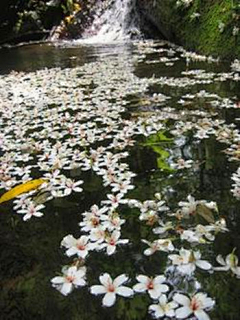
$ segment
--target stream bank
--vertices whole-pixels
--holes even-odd
[[[215,1],[203,0],[138,0],[137,3],[142,16],[146,21],[146,23],[151,23],[170,41],[183,46],[189,50],[196,51],[202,54],[218,56],[225,58],[236,58],[240,56],[240,5],[231,0],[219,0]]]

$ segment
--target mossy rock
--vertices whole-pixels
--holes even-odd
[[[240,9],[234,5],[234,1],[230,0],[193,0],[191,4],[187,7],[183,5],[176,6],[177,0],[138,0],[138,4],[140,11],[145,18],[156,26],[163,35],[170,41],[183,45],[186,49],[198,51],[203,54],[209,54],[226,58],[235,58],[240,57],[240,31],[234,35],[234,29],[240,28]]]

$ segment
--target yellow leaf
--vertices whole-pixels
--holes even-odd
[[[81,6],[77,3],[74,3],[73,8],[74,6],[74,11],[77,12],[79,12],[81,10]]]
[[[24,183],[14,187],[10,190],[3,194],[0,199],[0,203],[2,203],[10,200],[24,193],[26,193],[32,190],[34,190],[36,189],[45,182],[46,182],[46,179],[36,179]]]
[[[64,19],[67,24],[71,23],[71,22],[73,19],[73,15],[68,15],[70,16],[66,16],[65,19]]]

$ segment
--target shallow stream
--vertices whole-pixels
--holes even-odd
[[[131,320],[152,319],[155,315],[147,309],[158,300],[146,292],[139,293],[137,289],[130,297],[118,296],[112,307],[102,306],[103,295],[93,295],[91,287],[99,284],[99,276],[106,272],[113,278],[125,273],[129,278],[125,285],[131,289],[137,284],[137,275],[155,276],[164,274],[167,291],[162,291],[170,301],[177,293],[192,296],[198,292],[204,292],[215,301],[214,308],[204,310],[213,320],[238,320],[240,312],[240,281],[234,272],[213,270],[220,264],[215,260],[218,255],[225,257],[229,254],[240,256],[239,164],[240,144],[239,124],[240,118],[239,72],[227,61],[220,61],[186,52],[180,48],[161,41],[139,41],[131,43],[110,45],[38,44],[0,50],[0,130],[1,194],[17,185],[33,179],[46,178],[40,188],[0,205],[0,285],[0,319],[94,320],[113,319]],[[82,268],[86,267],[85,284],[72,289],[63,294],[61,285],[53,286],[50,280],[73,266]],[[195,271],[185,274],[171,256],[178,254],[181,247],[192,252],[199,251],[212,267],[198,268],[189,257]],[[87,255],[66,253],[71,246],[65,238],[69,234],[77,239],[84,235],[91,246]],[[165,239],[158,249],[148,250],[149,242]],[[38,206],[42,216],[29,212],[29,205]],[[125,243],[115,239],[115,246],[109,240],[115,231]],[[95,228],[100,228],[104,235],[96,240]],[[95,204],[104,210],[93,213]],[[193,312],[185,319],[196,319]],[[156,230],[160,226],[164,231]]]

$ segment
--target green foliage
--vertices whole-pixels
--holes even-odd
[[[168,157],[169,159],[170,154],[166,149],[165,145],[167,144],[165,143],[170,143],[174,140],[172,139],[167,137],[163,131],[160,131],[156,134],[152,135],[146,139],[146,141],[143,146],[147,146],[151,148],[157,155],[157,165],[158,169],[160,169],[164,171],[174,171],[169,165],[167,161]]]
[[[73,0],[66,0],[64,5],[63,3],[61,6],[63,10],[64,14],[68,14],[73,12],[74,8],[74,4]]]
[[[180,27],[182,31],[182,36],[187,47],[191,47],[200,51],[206,54],[214,54],[229,57],[240,54],[240,39],[239,35],[233,36],[233,28],[238,25],[238,16],[234,15],[234,8],[231,0],[226,0],[222,1],[220,0],[212,2],[196,0],[188,11]],[[200,16],[197,20],[192,21],[191,17],[195,12],[199,12]],[[223,27],[222,31],[220,27],[221,23]]]
[[[207,0],[193,0],[189,6],[180,5],[176,6],[177,0],[154,0],[155,6],[151,5],[151,9],[143,0],[138,0],[142,6],[142,10],[147,11],[146,15],[156,24],[163,35],[170,41],[179,43],[189,50],[197,51],[203,54],[219,56],[229,58],[239,58],[240,54],[240,31],[235,31],[240,29],[240,6],[238,0],[217,0],[213,1]],[[221,22],[224,26],[223,30],[218,26]]]
[[[3,10],[0,11],[0,41],[3,40],[15,37],[22,34],[28,33],[39,32],[51,29],[52,27],[60,22],[64,14],[61,5],[71,6],[65,2],[69,2],[66,0],[54,0],[50,1],[36,0],[27,0],[21,1],[9,0],[3,0]]]

